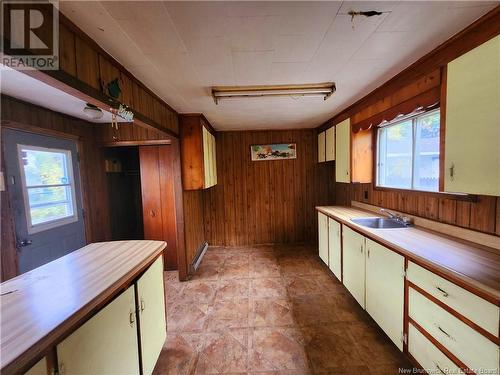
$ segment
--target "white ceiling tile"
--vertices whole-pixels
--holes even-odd
[[[117,1],[111,2],[89,1],[61,1],[61,11],[93,38],[107,51],[156,93],[180,112],[204,112],[217,129],[227,129],[315,127],[379,85],[496,6],[497,2],[458,1],[454,2],[419,1],[415,2],[396,1],[306,2],[279,1],[245,2],[188,1],[165,2]],[[216,106],[210,95],[210,85],[231,85],[323,82],[336,81],[338,91],[327,101],[317,98],[285,98],[224,101]],[[374,10],[386,12],[379,17],[355,17],[353,24],[347,12],[351,10],[363,11]]]

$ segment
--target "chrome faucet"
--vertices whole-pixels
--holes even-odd
[[[380,211],[382,214],[386,214],[389,218],[401,223],[402,224],[409,226],[413,223],[411,223],[411,218],[404,216],[402,216],[388,210],[382,208]]]

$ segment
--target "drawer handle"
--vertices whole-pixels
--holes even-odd
[[[135,321],[135,316],[134,312],[131,311],[129,314],[129,320],[130,326],[133,326]]]
[[[145,309],[145,303],[143,299],[141,299],[140,304],[140,309],[142,313]]]
[[[438,363],[434,363],[436,368],[437,368],[439,372],[446,375],[446,372],[442,370]]]
[[[437,286],[436,289],[442,293],[443,297],[448,297],[449,295],[446,291],[441,288]]]
[[[360,248],[361,252],[362,254],[363,252],[363,246],[362,244]]]
[[[453,339],[446,331],[439,326],[437,326],[438,329],[450,339]]]

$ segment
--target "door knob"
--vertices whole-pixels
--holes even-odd
[[[32,240],[22,240],[18,242],[18,247],[24,247],[28,246],[32,244]]]

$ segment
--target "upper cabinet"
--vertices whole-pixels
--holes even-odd
[[[347,119],[342,122],[336,125],[335,152],[336,167],[335,165],[336,182],[342,182],[347,183],[351,182],[351,159],[350,150],[351,140],[350,119]]]
[[[325,131],[325,160],[327,161],[331,161],[335,160],[335,128],[336,127],[332,126]]]
[[[202,115],[197,114],[195,115],[182,115],[180,119],[181,125],[181,153],[183,186],[185,190],[196,190],[209,188],[217,184],[216,155],[216,143],[213,129],[208,122]]]
[[[335,160],[335,127],[332,126],[326,130],[319,133],[318,136],[318,162],[332,161]]]
[[[318,133],[318,162],[325,162],[326,160],[326,140],[325,131]]]
[[[500,37],[499,35],[449,63],[447,69],[447,79],[444,169],[444,190],[448,192],[456,192],[500,196],[500,124]]]

